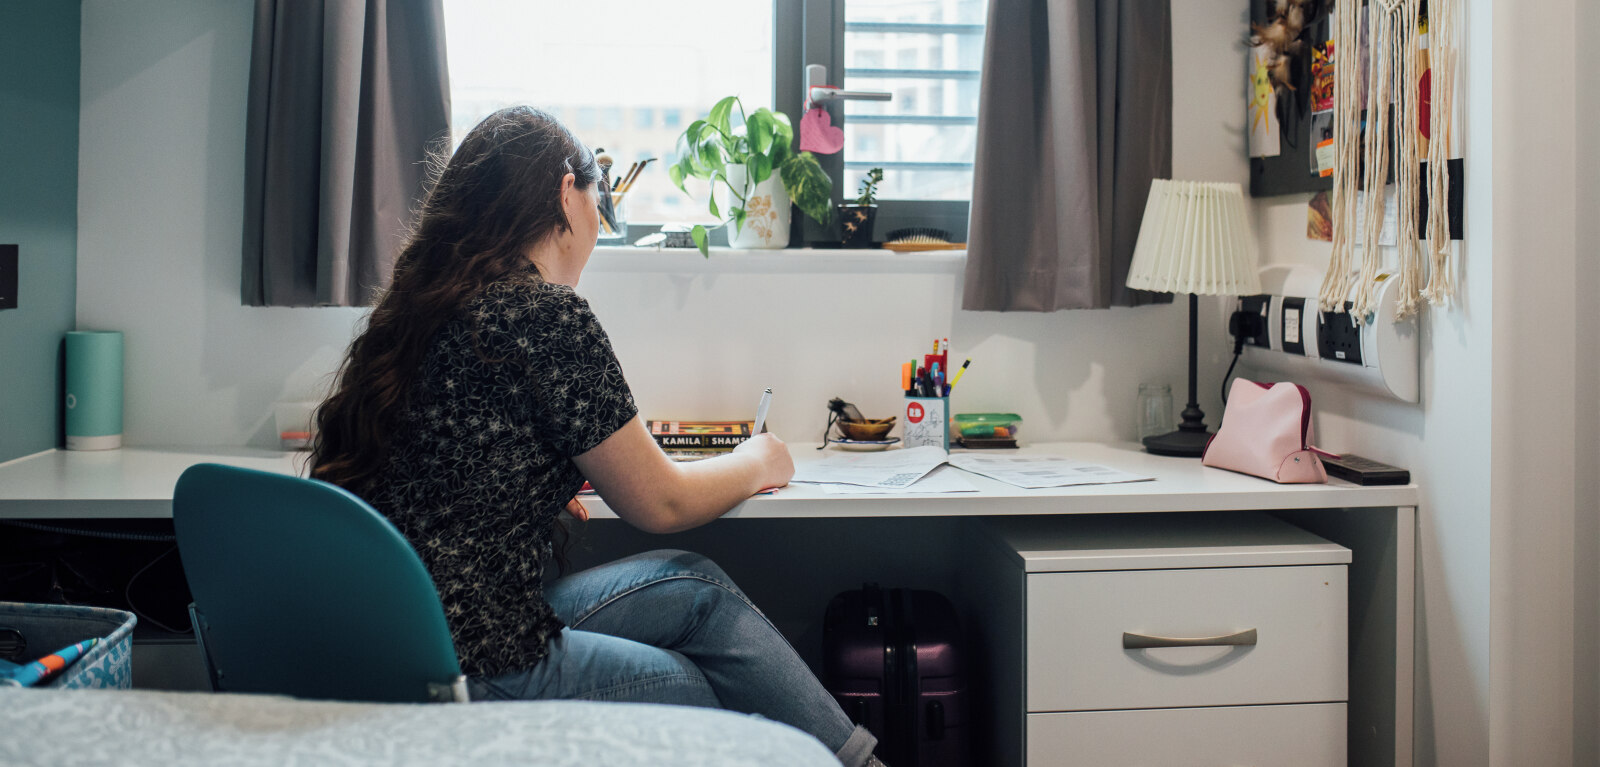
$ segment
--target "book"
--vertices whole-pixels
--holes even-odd
[[[754,421],[662,421],[652,420],[647,422],[648,431],[662,449],[671,451],[702,450],[728,451],[750,438],[754,425]]]
[[[731,453],[731,450],[723,449],[667,449],[663,451],[671,461],[678,462],[693,462]]]

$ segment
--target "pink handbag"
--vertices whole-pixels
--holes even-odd
[[[1221,427],[1208,444],[1202,458],[1204,465],[1252,475],[1282,483],[1326,483],[1327,475],[1318,454],[1331,455],[1309,444],[1311,409],[1310,395],[1303,386],[1286,382],[1267,384],[1237,378],[1232,384]]]

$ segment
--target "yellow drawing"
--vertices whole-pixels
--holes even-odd
[[[1263,45],[1251,48],[1250,55],[1248,120],[1249,154],[1253,157],[1272,157],[1280,154],[1278,122],[1275,112],[1275,95],[1270,76],[1272,61],[1275,55],[1270,48]]]
[[[1257,58],[1254,63],[1254,69],[1252,74],[1251,127],[1252,131],[1264,129],[1267,121],[1273,93],[1269,80],[1269,69],[1263,59]]]

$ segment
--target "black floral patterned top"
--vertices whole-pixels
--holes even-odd
[[[546,641],[564,626],[544,599],[541,578],[553,550],[552,535],[556,517],[585,481],[572,459],[599,444],[635,416],[638,411],[608,339],[587,304],[570,287],[545,283],[531,267],[488,286],[437,333],[390,443],[386,465],[367,499],[393,522],[421,556],[438,589],[464,674],[493,675],[531,667],[546,656]]]

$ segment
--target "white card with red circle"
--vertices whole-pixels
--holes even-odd
[[[907,397],[902,425],[902,437],[906,448],[925,446],[938,447],[944,451],[949,451],[949,398],[915,397]]]

